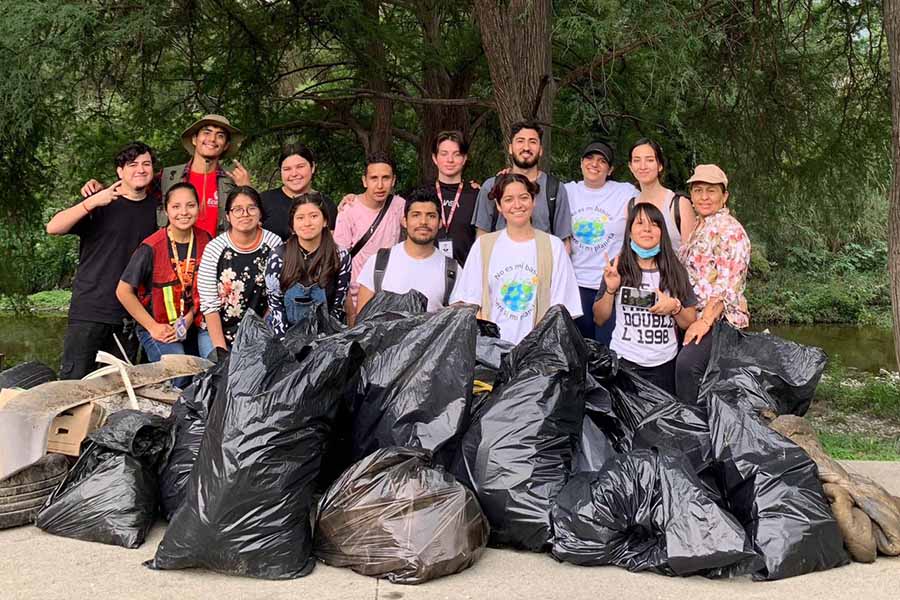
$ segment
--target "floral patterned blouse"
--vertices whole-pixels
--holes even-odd
[[[683,243],[678,255],[686,268],[698,299],[697,310],[701,311],[713,298],[720,298],[724,303],[724,317],[736,328],[746,328],[749,324],[749,314],[744,293],[749,265],[751,248],[750,241],[742,225],[724,207],[717,212],[700,220],[687,242]]]
[[[248,309],[263,317],[268,309],[264,276],[269,254],[282,243],[280,237],[270,231],[264,230],[259,246],[251,250],[242,250],[234,246],[227,232],[216,237],[206,246],[198,272],[198,288],[203,314],[219,312],[226,341],[231,345],[241,320]]]
[[[265,274],[265,280],[270,312],[269,321],[279,339],[283,338],[289,326],[286,317],[284,303],[284,292],[281,288],[280,279],[284,266],[284,254],[285,246],[283,245],[270,253]],[[339,268],[332,298],[328,298],[329,311],[332,316],[339,321],[344,322],[345,314],[344,305],[349,286],[351,275],[351,258],[349,252],[338,247]]]

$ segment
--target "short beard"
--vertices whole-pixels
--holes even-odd
[[[510,156],[514,166],[520,169],[530,169],[536,166],[540,160],[540,156],[534,156],[533,161],[529,162],[520,161],[515,155],[511,154]]]
[[[420,240],[413,237],[413,234],[408,234],[408,239],[415,244],[421,246],[425,246],[432,245],[437,237],[436,231],[435,234],[425,240]]]

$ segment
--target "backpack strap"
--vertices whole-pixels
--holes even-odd
[[[450,301],[450,297],[454,288],[458,273],[458,263],[453,259],[445,256],[445,288],[443,300],[443,306],[449,306]]]
[[[374,275],[373,276],[375,289],[372,291],[376,294],[382,291],[382,285],[388,263],[390,258],[391,248],[383,248],[378,250],[375,261]]]
[[[477,240],[480,245],[482,268],[482,296],[480,313],[483,320],[490,320],[491,300],[489,286],[489,278],[490,260],[493,249],[499,236],[499,232],[493,232],[482,236]]]
[[[534,323],[536,324],[543,318],[550,306],[550,292],[552,280],[553,264],[552,244],[549,234],[539,230],[535,230],[535,235],[537,259],[537,273],[538,283],[537,294],[534,313]]]
[[[546,195],[548,204],[549,218],[549,229],[554,235],[558,235],[554,228],[555,222],[555,218],[560,181],[554,176],[547,172],[547,186]]]

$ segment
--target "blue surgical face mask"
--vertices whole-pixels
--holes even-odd
[[[660,250],[660,245],[658,244],[652,248],[648,249],[645,249],[636,244],[635,240],[631,240],[630,245],[631,249],[642,259],[649,259],[654,257],[659,254]]]

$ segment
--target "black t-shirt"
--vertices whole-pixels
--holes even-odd
[[[98,207],[79,221],[68,233],[80,236],[79,265],[74,280],[69,315],[70,319],[112,324],[118,324],[128,315],[116,298],[115,291],[120,277],[136,248],[156,230],[156,214],[157,202],[149,196],[139,201],[133,201],[123,197],[116,197],[109,205]]]
[[[135,251],[119,279],[137,289],[142,286],[149,291],[152,284],[154,252],[150,246],[142,244]],[[179,261],[183,270],[185,269],[184,261],[186,261],[189,243],[176,243]],[[185,296],[184,312],[190,311],[192,302],[192,297],[188,292]],[[191,253],[193,259],[197,261],[197,249],[195,243]],[[151,302],[150,314],[153,314]]]
[[[284,193],[283,189],[280,187],[262,192],[261,197],[265,217],[262,223],[263,228],[273,232],[285,241],[292,235],[292,226],[289,217],[293,199]],[[337,214],[337,207],[326,194],[319,192],[325,200],[326,216],[329,229],[334,230]]]
[[[472,187],[470,183],[465,182],[460,196],[459,203],[449,227],[449,235],[453,241],[454,257],[460,266],[464,265],[470,250],[476,239],[476,229],[471,223],[479,190]],[[444,219],[449,219],[455,197],[459,190],[459,184],[450,184],[440,183],[441,192],[439,197],[443,200]],[[443,236],[444,230],[442,225],[439,235],[439,239]],[[434,182],[430,182],[429,186],[434,186]]]

